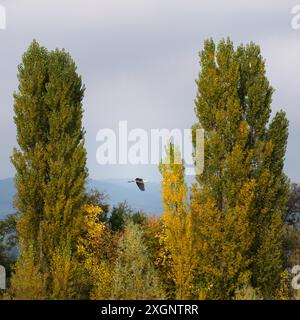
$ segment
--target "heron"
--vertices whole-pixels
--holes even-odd
[[[145,191],[145,183],[148,182],[148,181],[141,178],[136,178],[135,180],[131,180],[127,182],[129,183],[133,183],[135,182],[140,190],[143,191]]]

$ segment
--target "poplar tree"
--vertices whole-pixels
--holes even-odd
[[[266,298],[275,294],[275,289],[280,286],[280,276],[283,270],[282,253],[283,214],[287,192],[287,180],[283,172],[283,164],[287,140],[288,124],[284,112],[279,112],[269,124],[273,89],[270,85],[266,76],[265,63],[261,55],[259,47],[252,43],[246,46],[241,45],[235,50],[231,41],[220,41],[217,47],[212,40],[207,40],[200,55],[201,70],[197,82],[198,89],[195,104],[195,110],[198,121],[194,128],[202,127],[205,131],[205,164],[203,174],[197,177],[198,185],[192,189],[192,207],[198,246],[199,270],[199,282],[207,297],[217,299],[232,298],[235,291],[250,286],[258,288]]]
[[[184,179],[184,166],[182,162],[180,153],[174,145],[170,144],[166,149],[167,154],[167,158],[161,163],[159,168],[162,176],[162,196],[164,212],[162,218],[164,229],[163,236],[163,240],[170,254],[172,261],[172,268],[173,278],[175,285],[177,299],[190,299],[193,295],[193,276],[195,265],[194,239],[193,235],[191,215],[187,200],[187,186]]]
[[[75,64],[68,53],[63,50],[48,51],[34,40],[23,56],[22,62],[18,68],[19,89],[14,95],[15,122],[17,130],[17,141],[20,149],[14,149],[12,162],[16,169],[15,179],[17,190],[15,205],[21,215],[17,226],[21,247],[21,252],[27,252],[32,245],[34,264],[39,266],[42,274],[48,273],[48,288],[51,293],[53,282],[51,276],[67,269],[62,266],[64,260],[58,261],[59,252],[65,252],[67,247],[72,257],[76,248],[76,240],[80,232],[82,216],[82,209],[87,172],[86,167],[86,152],[84,146],[84,131],[82,127],[82,118],[83,112],[82,103],[84,88],[81,78],[77,73]],[[55,281],[55,292],[59,292],[58,281]],[[59,270],[55,270],[55,266],[59,266]]]
[[[237,49],[237,56],[240,66],[239,96],[244,115],[250,129],[250,134],[248,138],[248,148],[253,150],[253,155],[250,174],[256,181],[255,196],[252,207],[252,214],[251,221],[254,239],[251,253],[254,259],[251,266],[253,286],[258,287],[266,299],[273,298],[281,285],[281,279],[284,272],[283,242],[284,238],[284,219],[289,193],[289,181],[283,171],[288,135],[288,128],[289,124],[284,111],[278,111],[271,120],[271,107],[274,90],[270,85],[266,75],[265,62],[257,45],[251,43],[246,46],[240,45]]]
[[[254,203],[254,211],[255,215],[253,218],[255,230],[255,240],[253,248],[254,257],[253,264],[253,277],[254,285],[260,288],[266,298],[270,299],[274,297],[275,291],[279,289],[282,276],[284,273],[284,220],[289,192],[289,182],[287,178],[283,173],[283,167],[288,135],[288,122],[286,118],[285,113],[281,111],[277,113],[271,122],[266,134],[265,149],[264,157],[261,161],[261,166],[254,173],[257,181],[256,196]]]

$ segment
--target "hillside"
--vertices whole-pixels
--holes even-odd
[[[160,184],[156,182],[151,182],[147,183],[145,192],[140,191],[135,184],[130,184],[125,180],[114,179],[108,180],[97,180],[89,179],[87,189],[96,189],[100,191],[104,191],[108,196],[108,201],[111,206],[126,200],[131,207],[136,210],[142,210],[149,214],[161,215],[162,211],[162,204],[160,194]],[[0,219],[6,215],[15,211],[12,204],[14,195],[16,191],[15,190],[13,178],[7,178],[9,179],[0,180]]]

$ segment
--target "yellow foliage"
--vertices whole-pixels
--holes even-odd
[[[92,205],[87,205],[84,209],[85,214],[84,216],[83,223],[84,235],[79,238],[78,245],[78,251],[79,255],[89,258],[101,247],[102,241],[102,236],[105,225],[99,221],[99,215],[101,214],[102,210],[100,207]]]
[[[169,163],[162,163],[160,166],[160,171],[162,175],[162,195],[164,211],[162,218],[164,228],[161,237],[161,242],[165,242],[166,251],[170,253],[172,260],[172,268],[173,276],[176,287],[176,299],[188,299],[192,297],[193,285],[193,274],[195,265],[194,245],[192,227],[192,220],[187,201],[187,187],[184,180],[184,165],[175,163],[174,159],[180,158],[179,153],[172,144],[167,150],[170,155],[170,159]]]
[[[159,217],[154,216],[147,218],[144,228],[144,235],[146,242],[148,248],[151,256],[151,258],[154,263],[155,268],[159,271],[159,275],[168,299],[174,299],[175,297],[174,292],[175,288],[173,270],[173,261],[170,252],[167,247],[165,231],[164,232],[165,227],[162,221]]]
[[[199,201],[206,191],[197,189],[194,185],[192,192],[193,195],[191,205],[197,238],[198,267],[202,278],[204,288],[207,298],[212,299],[226,299],[230,297],[238,287],[241,287],[249,283],[251,275],[248,268],[250,263],[248,253],[251,247],[253,237],[251,232],[249,216],[251,212],[251,205],[254,194],[255,183],[252,179],[244,183],[235,198],[235,206],[228,208],[224,214],[217,206],[213,197],[208,197],[202,202]]]
[[[79,276],[79,266],[77,261],[72,255],[70,247],[67,241],[66,244],[62,244],[54,253],[52,257],[50,268],[51,278],[51,288],[50,299],[66,300],[79,298],[81,289],[78,274]]]
[[[90,298],[93,300],[106,300],[110,299],[111,295],[111,285],[113,274],[113,272],[111,266],[105,261],[101,261],[97,268],[93,265],[92,270],[93,270],[94,280],[94,286],[91,292]]]
[[[288,271],[285,271],[281,273],[280,278],[280,287],[276,290],[275,299],[278,300],[289,300],[291,295],[291,285],[290,287],[291,281]]]
[[[47,274],[42,274],[40,271],[40,266],[36,263],[33,251],[33,247],[31,245],[26,248],[23,244],[22,248],[23,248],[22,254],[15,265],[14,272],[11,279],[10,287],[5,297],[6,299],[25,300],[42,300],[47,299]]]
[[[102,212],[100,207],[92,205],[88,205],[85,207],[84,224],[83,228],[85,233],[79,238],[77,247],[79,256],[81,256],[84,260],[84,266],[89,276],[92,288],[90,295],[91,299],[109,299],[110,295],[110,284],[112,276],[112,272],[111,269],[106,261],[102,259],[101,251],[103,250],[104,234],[106,226],[99,220],[99,216]]]

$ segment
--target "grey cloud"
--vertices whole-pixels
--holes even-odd
[[[154,180],[158,178],[157,168],[150,166],[146,168],[130,166],[104,167],[97,165],[95,158],[97,144],[95,139],[97,131],[104,127],[116,128],[119,120],[128,120],[130,127],[152,128],[171,127],[189,128],[195,120],[193,101],[196,89],[194,81],[199,70],[198,53],[205,38],[213,36],[216,40],[229,35],[235,43],[254,41],[261,45],[263,54],[266,59],[270,80],[276,91],[273,104],[274,110],[285,108],[291,121],[290,136],[286,169],[290,177],[294,180],[300,181],[300,174],[296,167],[300,159],[298,136],[300,120],[298,107],[299,93],[297,86],[300,63],[299,53],[300,47],[300,33],[291,29],[290,23],[292,6],[296,4],[295,0],[279,1],[251,1],[231,0],[227,1],[171,0],[110,0],[105,1],[87,0],[23,0],[0,0],[7,8],[7,31],[0,31],[1,51],[0,69],[1,75],[0,94],[1,98],[0,117],[1,121],[0,160],[0,178],[11,176],[14,172],[8,160],[15,142],[15,130],[12,118],[12,92],[17,88],[16,67],[20,61],[22,54],[34,37],[47,48],[64,47],[72,54],[87,86],[86,96],[84,101],[85,109],[84,124],[87,130],[86,142],[89,156],[88,162],[91,176],[95,178],[128,177],[145,169]]]

